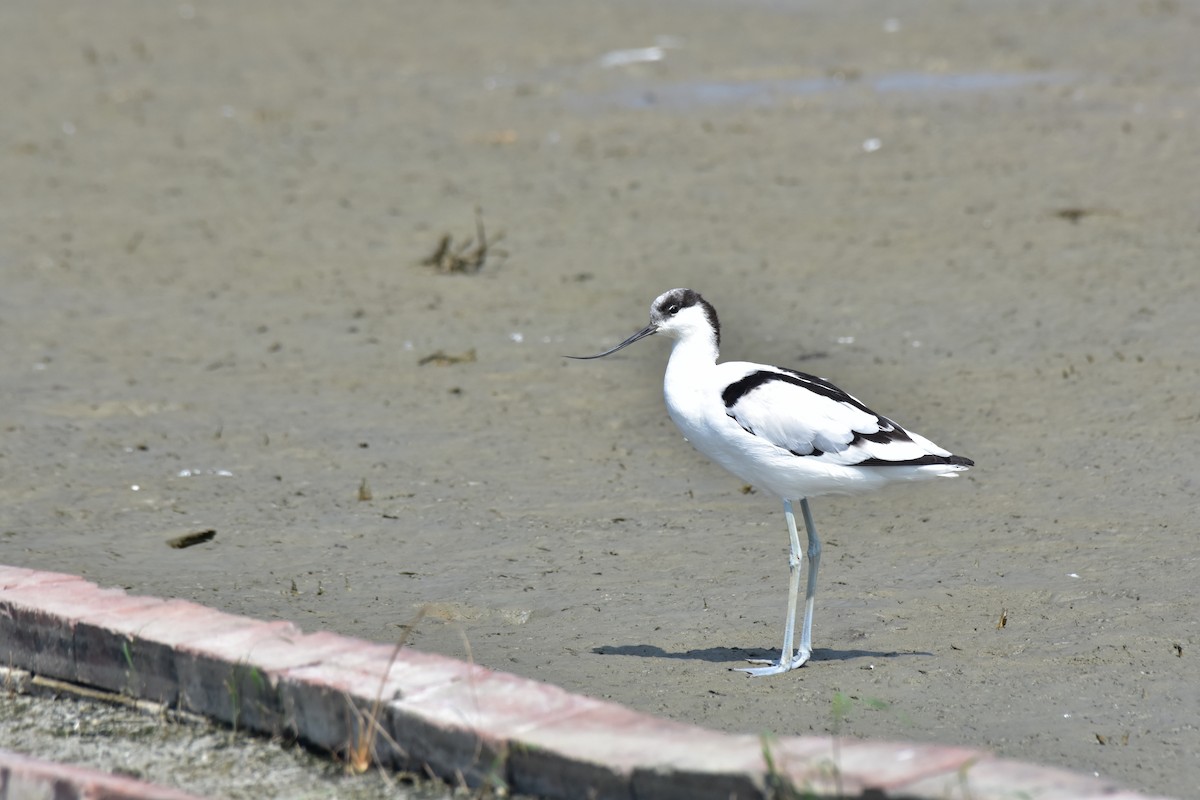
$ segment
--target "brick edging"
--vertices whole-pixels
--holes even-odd
[[[787,785],[803,796],[938,798],[966,796],[978,800],[1024,796],[1061,799],[1149,800],[1105,781],[1063,770],[1000,759],[972,748],[841,739],[836,750],[829,737],[786,737],[765,741],[758,736],[728,734],[657,718],[545,684],[445,657],[323,632],[306,634],[289,622],[266,622],[228,614],[190,602],[128,595],[121,589],[103,589],[79,577],[0,565],[0,663],[43,675],[147,699],[262,733],[291,736],[343,757],[371,731],[365,720],[374,713],[380,731],[372,747],[378,764],[553,798],[721,798],[759,798]]]
[[[102,798],[106,800],[200,800],[197,796],[125,776],[113,774],[89,768],[50,762],[6,750],[0,749],[0,798],[54,798],[58,800],[87,800],[91,798]]]

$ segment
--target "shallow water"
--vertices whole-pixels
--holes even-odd
[[[572,95],[568,100],[571,108],[582,111],[593,111],[599,108],[655,109],[684,111],[726,106],[762,108],[789,104],[795,98],[821,94],[843,92],[853,88],[866,87],[877,93],[898,93],[917,92],[933,94],[971,92],[986,92],[1063,84],[1069,80],[1067,76],[1048,73],[979,73],[971,74],[894,73],[871,77],[866,76],[849,80],[843,76],[754,80],[727,82],[704,80],[681,82],[640,82],[604,93]]]

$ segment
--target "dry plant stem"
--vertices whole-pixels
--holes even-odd
[[[376,758],[375,739],[377,734],[383,736],[398,752],[402,752],[402,748],[379,723],[379,715],[382,705],[383,691],[392,666],[413,631],[427,613],[428,607],[422,606],[413,619],[403,628],[401,636],[395,645],[380,680],[376,695],[369,712],[364,716],[356,710],[356,714],[359,718],[359,729],[356,741],[348,745],[346,762],[349,770],[356,773],[365,772]],[[355,708],[352,702],[350,708]]]
[[[471,274],[478,273],[486,264],[489,252],[493,252],[503,257],[507,255],[505,251],[495,248],[495,244],[505,237],[503,232],[496,234],[490,243],[487,238],[481,207],[476,205],[475,210],[476,238],[467,237],[456,246],[452,235],[448,233],[442,235],[434,251],[420,262],[422,265],[431,266],[443,273],[456,273]]]
[[[25,673],[15,668],[0,668],[0,684],[16,694],[59,696],[67,695],[88,700],[131,709],[149,715],[167,717],[192,724],[206,724],[210,721],[206,717],[177,708],[172,708],[165,704],[98,689],[31,673]]]

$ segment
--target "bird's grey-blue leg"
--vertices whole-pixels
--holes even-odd
[[[800,504],[806,527],[808,539],[808,570],[805,611],[802,627],[799,651],[792,668],[800,666],[809,660],[812,651],[811,636],[812,622],[821,552],[821,545],[807,499],[803,498]]]
[[[799,653],[794,653],[793,646],[800,576],[803,557],[791,501],[785,499],[783,503],[790,539],[789,566],[789,593],[783,643],[778,661],[753,659],[750,663],[761,663],[767,666],[736,668],[752,676],[760,676],[778,674],[801,666],[808,660],[811,653],[811,615],[815,590],[815,573],[810,562],[805,619],[801,635],[801,648]],[[813,544],[816,540],[806,499],[802,499],[801,504],[809,534],[810,556],[813,551]],[[819,540],[816,545],[816,552],[819,559]]]

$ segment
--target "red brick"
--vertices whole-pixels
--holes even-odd
[[[362,709],[370,707],[369,702],[350,693],[357,680],[347,680],[347,673],[340,671],[333,677],[318,667],[305,667],[297,672],[286,671],[280,679],[278,686],[282,711],[281,725],[284,731],[312,746],[342,755],[355,739],[361,727]]]
[[[90,653],[85,646],[81,653],[77,641],[77,624],[100,612],[133,608],[161,602],[150,598],[129,597],[121,590],[103,590],[90,583],[79,580],[59,580],[59,574],[49,573],[47,580],[40,581],[30,574],[0,592],[0,657],[13,665],[68,680],[91,683],[94,676],[87,674]]]
[[[376,756],[387,765],[424,770],[473,785],[510,783],[512,789],[549,796],[652,797],[661,800],[748,798],[776,792],[941,798],[966,793],[977,800],[1026,794],[1044,800],[1078,800],[1099,795],[1135,800],[1138,796],[1087,776],[995,758],[971,749],[819,738],[768,739],[729,735],[649,716],[554,687],[436,655],[324,633],[305,634],[289,623],[266,623],[221,613],[192,603],[126,596],[121,590],[104,590],[74,577],[0,566],[0,659],[35,672],[168,700],[176,696],[185,707],[229,722],[273,733],[289,732],[314,745],[343,754],[360,740],[370,715],[387,731],[373,743]]]
[[[102,608],[79,623],[74,634],[77,652],[93,651],[95,655],[86,659],[92,672],[80,674],[91,684],[173,705],[179,700],[178,661],[190,659],[176,650],[179,643],[230,629],[232,623],[249,623],[243,618],[235,617],[185,601],[167,600],[144,604]],[[105,665],[114,672],[105,672]]]
[[[321,631],[310,634],[304,634],[297,631],[295,635],[276,635],[256,642],[251,652],[246,657],[265,671],[276,672],[324,663],[333,658],[356,649],[363,643],[359,640],[329,632]]]
[[[178,790],[142,782],[126,776],[115,775],[91,769],[41,760],[0,749],[0,795],[10,798],[33,798],[42,797],[65,798],[102,798],[106,800],[198,800],[194,796]]]
[[[101,589],[94,584],[84,581],[57,580],[42,582],[29,580],[0,591],[0,600],[57,614],[67,619],[77,620],[101,608],[116,608],[139,604],[144,599],[129,596],[123,589]]]
[[[282,704],[276,691],[276,678],[256,665],[252,654],[257,642],[271,640],[280,636],[297,636],[301,633],[293,624],[285,622],[256,622],[242,618],[230,617],[231,624],[221,631],[209,631],[204,635],[175,643],[175,670],[179,687],[179,703],[183,707],[239,727],[247,727],[274,733],[282,728]]]
[[[561,795],[583,778],[585,788],[600,797],[759,797],[763,794],[765,767],[758,737],[732,736],[684,724],[642,715],[614,704],[591,700],[578,713],[547,723],[521,734],[509,762],[515,791]]]
[[[1154,800],[1151,797],[1126,791],[1109,781],[1064,770],[988,756],[984,756],[959,771],[941,776],[932,776],[903,787],[903,794],[918,797],[966,796],[976,800],[1005,800],[1017,796],[1035,797],[1039,800],[1087,800],[1091,798],[1103,798],[1107,800]]]
[[[0,663],[69,680],[73,679],[75,674],[74,645],[74,625],[58,615],[30,607],[27,603],[18,604],[0,598]]]
[[[111,599],[79,618],[74,629],[75,681],[117,692],[125,692],[138,696],[155,697],[162,692],[157,687],[157,680],[146,685],[145,681],[138,681],[138,676],[157,676],[157,671],[140,670],[133,658],[133,644],[130,637],[121,630],[119,621],[127,616],[160,609],[166,604],[161,599],[147,597],[129,597],[127,602],[118,603]]]
[[[152,613],[128,615],[121,620],[120,627],[136,638],[156,641],[171,645],[179,645],[211,636],[244,628],[256,627],[266,624],[250,618],[228,614],[192,602],[180,600],[169,600],[159,609]]]
[[[277,691],[280,698],[285,729],[309,744],[336,752],[343,751],[360,736],[364,721],[379,697],[385,709],[388,699],[403,692],[393,674],[381,681],[383,667],[373,663],[374,669],[369,673],[331,660],[282,670],[277,675],[278,680]],[[381,744],[379,750],[385,762],[408,768],[412,765]]]
[[[404,648],[396,654],[394,646],[360,642],[358,647],[348,649],[329,658],[322,664],[330,669],[348,669],[352,675],[365,675],[373,695],[383,673],[388,670],[387,690],[384,695],[385,699],[412,698],[432,690],[456,683],[481,679],[493,673],[487,668],[454,659]]]
[[[400,747],[399,760],[410,769],[423,771],[427,766],[446,778],[472,786],[507,786],[509,741],[491,730],[461,722],[457,724],[421,713],[402,701],[383,704],[385,730]]]
[[[429,685],[421,691],[407,691],[395,704],[417,711],[431,720],[438,720],[448,725],[466,725],[515,737],[527,730],[591,709],[602,704],[551,685],[480,668],[476,671],[436,685]],[[411,686],[412,661],[407,663],[396,679],[403,686]]]
[[[0,597],[6,589],[24,586],[68,582],[84,582],[83,577],[61,573],[46,572],[11,566],[0,565]]]
[[[882,791],[886,793],[898,786],[904,786],[932,776],[957,774],[960,769],[986,755],[983,751],[965,748],[931,745],[905,744],[842,738],[835,751],[831,742],[828,748],[829,755],[812,764],[799,775],[789,775],[798,790],[806,787],[799,779],[807,779],[810,786],[829,786],[830,782],[847,792]]]
[[[597,702],[569,693],[556,687],[481,668],[448,670],[441,660],[425,663],[413,653],[395,679],[403,688],[403,697],[388,703],[389,729],[396,740],[405,743],[407,760],[420,764],[445,765],[470,785],[507,783],[510,742],[522,732],[551,721],[560,721]],[[426,683],[422,691],[413,691],[414,679]],[[426,681],[431,672],[442,679],[436,684]]]

